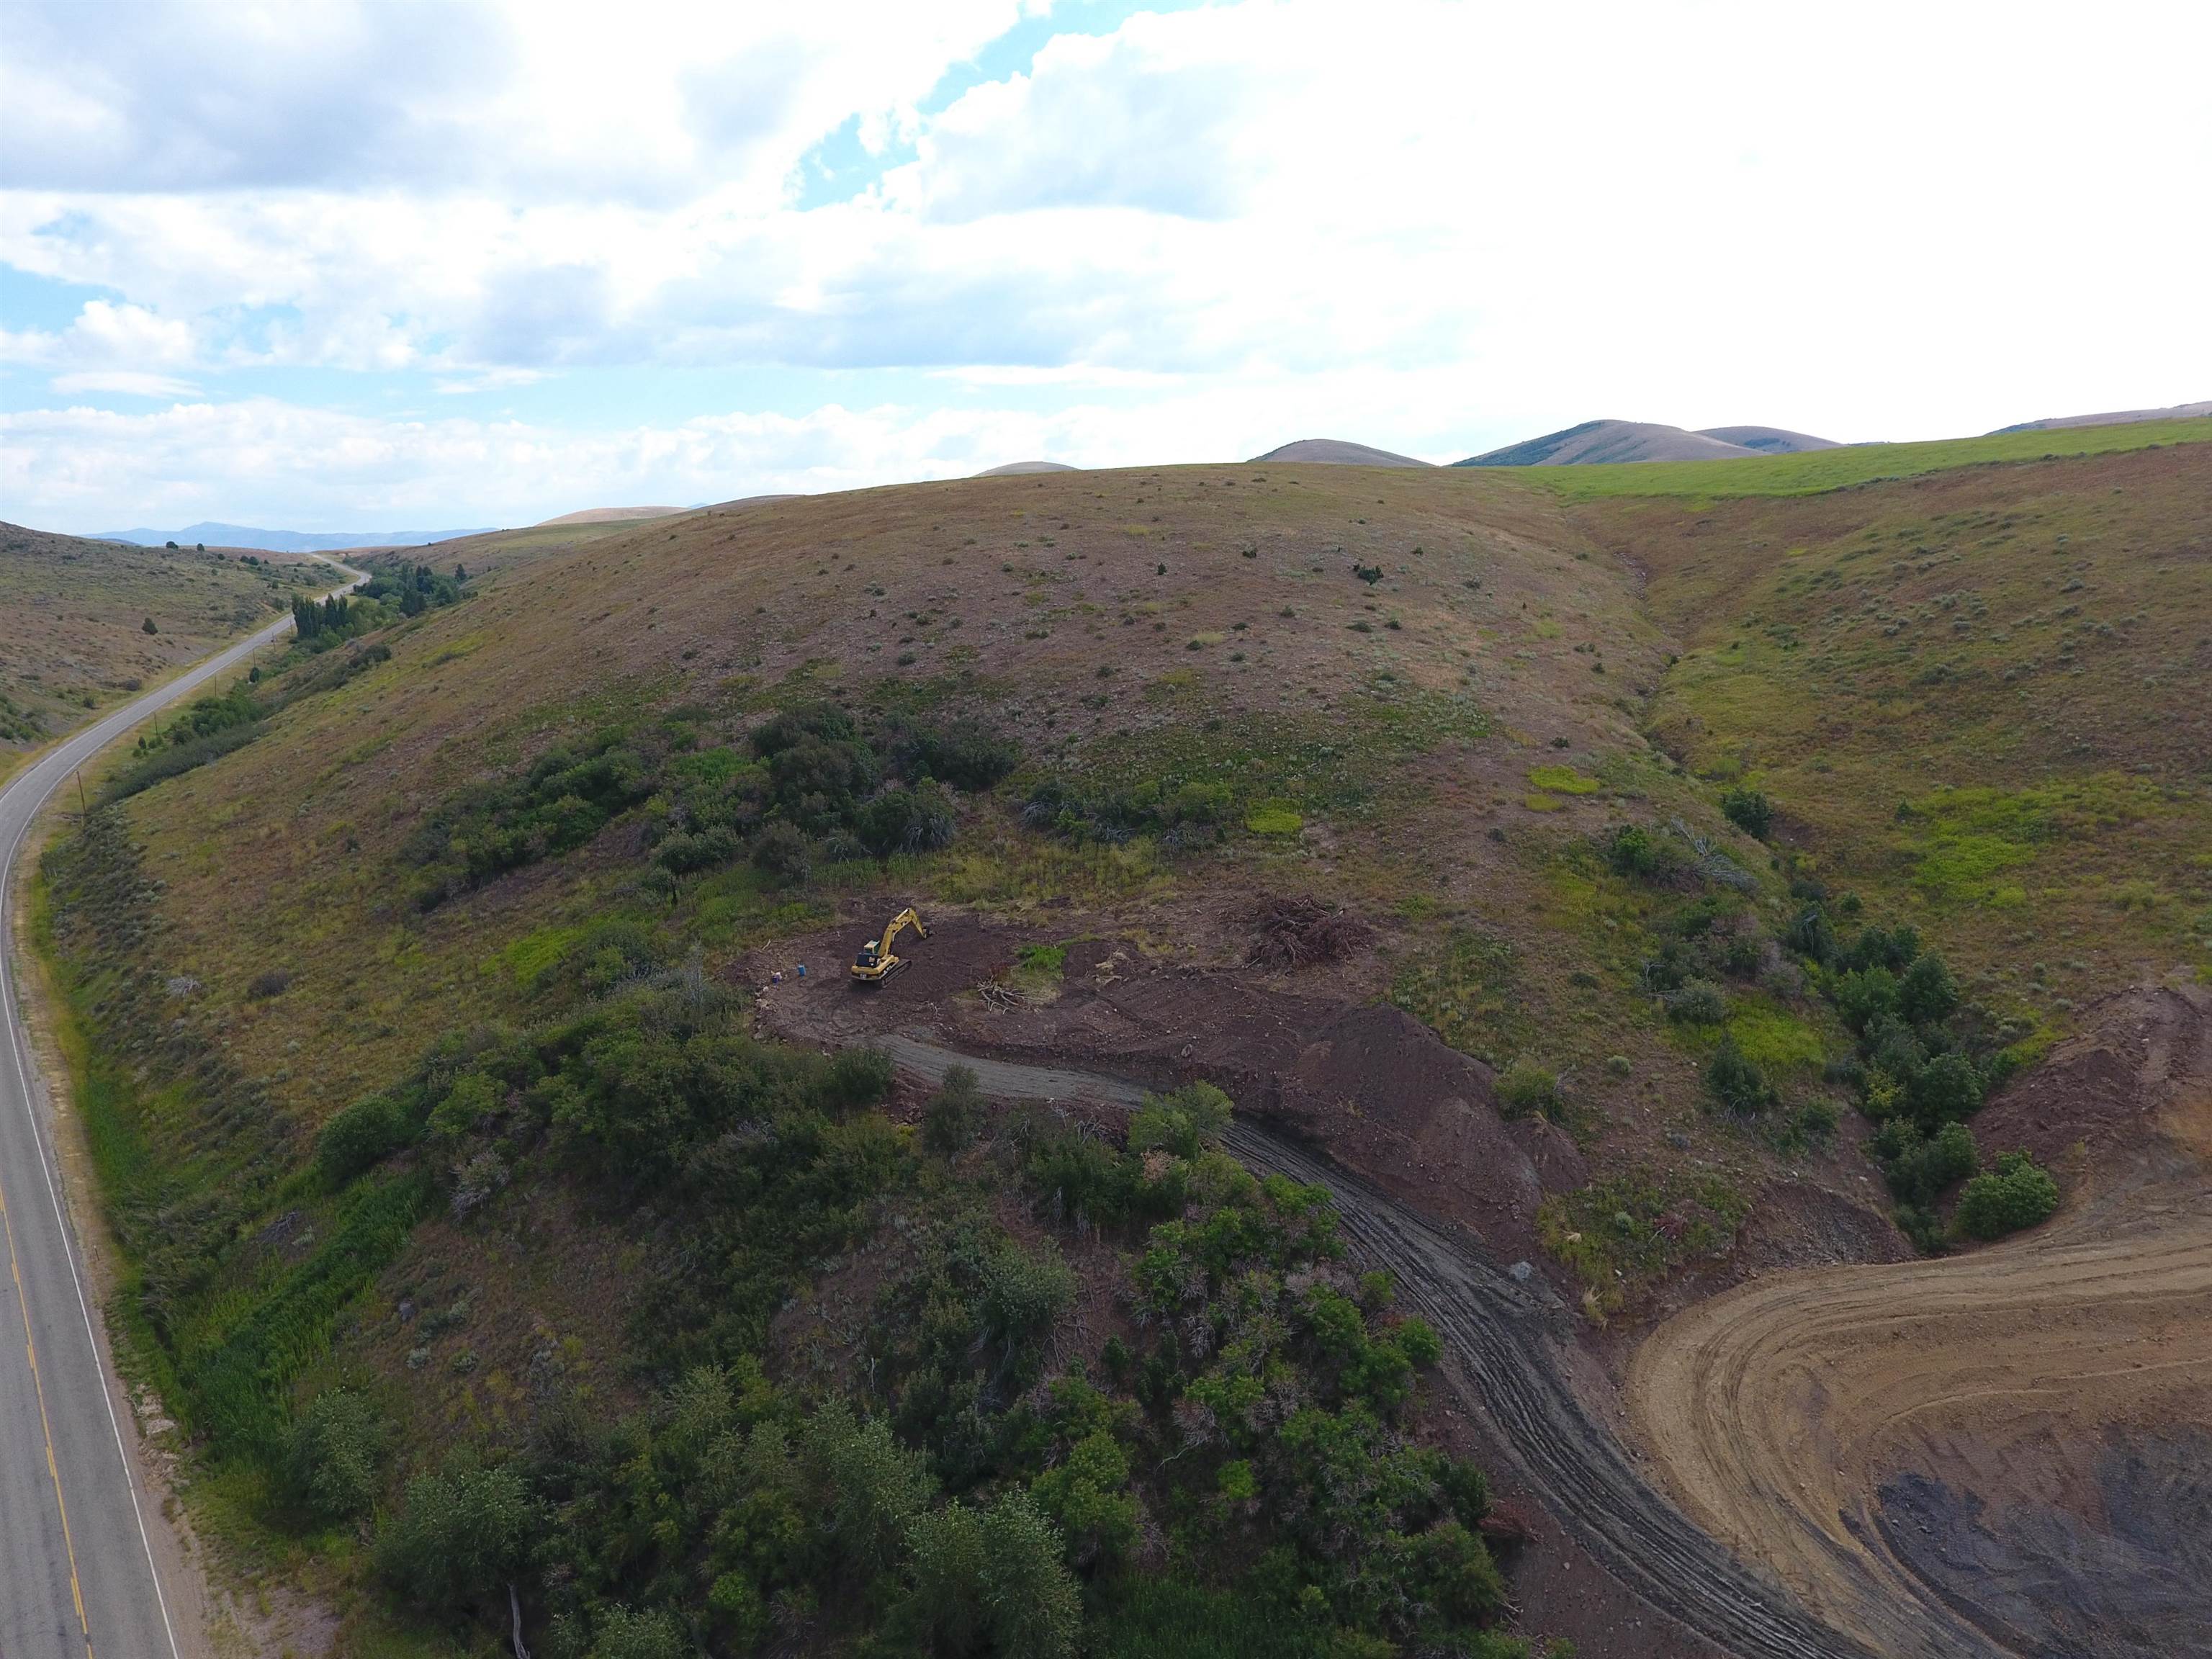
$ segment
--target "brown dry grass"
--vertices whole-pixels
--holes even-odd
[[[295,592],[320,591],[330,585],[326,564],[273,554],[261,568],[243,565],[234,555],[140,548],[58,535],[0,523],[0,777],[10,771],[18,755],[172,673],[283,612]],[[148,635],[142,625],[150,617],[158,631]]]

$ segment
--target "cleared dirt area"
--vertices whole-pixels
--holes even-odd
[[[1136,944],[1106,937],[1069,944],[1055,982],[1028,995],[1008,990],[1026,933],[957,914],[943,917],[903,969],[881,986],[854,992],[843,969],[854,930],[835,929],[778,950],[777,959],[819,963],[810,978],[769,984],[761,996],[762,1019],[780,1036],[827,1045],[871,1039],[896,1029],[960,1049],[1046,1067],[1103,1067],[1163,1089],[1199,1078],[1224,1089],[1248,1114],[1287,1138],[1325,1150],[1338,1163],[1425,1214],[1470,1228],[1500,1262],[1543,1259],[1534,1242],[1534,1215],[1547,1193],[1573,1189],[1588,1178],[1581,1152],[1560,1129],[1540,1118],[1500,1121],[1490,1067],[1455,1050],[1402,1010],[1354,1001],[1326,969],[1293,978],[1151,960]],[[775,970],[763,960],[746,964],[757,982]]]
[[[2212,1492],[2203,1425],[2212,1422],[2212,1195],[2202,1156],[2212,1138],[2212,994],[2172,986],[2113,998],[2096,1025],[1976,1122],[1985,1145],[2081,1143],[2081,1187],[2062,1219],[2017,1241],[1950,1259],[1790,1273],[1747,1285],[1691,1309],[1655,1332],[1637,1355],[1628,1386],[1631,1417],[1664,1483],[1702,1526],[1784,1582],[1813,1612],[1887,1655],[2164,1655],[2212,1652],[2212,1577],[2203,1570]],[[2100,1135],[2113,1154],[2092,1162]],[[2121,1137],[2115,1121],[2149,1131]]]

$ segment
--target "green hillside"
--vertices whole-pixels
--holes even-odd
[[[1254,1178],[1218,1149],[1224,1101],[1264,1117],[1340,1058],[1279,1045],[1363,1009],[1412,1017],[1373,1105],[1286,1123],[1400,1199],[1538,1267],[1593,1332],[1778,1261],[1948,1249],[1976,1109],[2106,992],[2177,969],[2212,974],[2211,448],[2203,422],[1682,465],[1455,472],[1252,465],[975,478],[461,544],[469,585],[266,665],[204,720],[252,732],[118,796],[47,855],[43,928],[68,999],[92,1147],[129,1271],[125,1346],[188,1437],[197,1503],[245,1563],[336,1601],[343,1653],[471,1652],[503,1639],[512,1582],[544,1651],[1419,1652],[1510,1653],[1564,1626],[1565,1601],[1522,1601],[1432,1333],[1343,1263],[1335,1221],[1312,1190]],[[1126,1123],[903,1085],[862,1038],[912,1025],[1104,1070],[1151,1042],[1160,1097]],[[846,990],[842,963],[908,902],[933,927],[882,997]],[[1405,1103],[1444,1073],[1460,1091],[1424,1117]]]

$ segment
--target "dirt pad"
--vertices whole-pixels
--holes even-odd
[[[950,914],[912,953],[912,964],[880,987],[855,992],[845,984],[849,929],[785,949],[792,962],[807,961],[809,979],[769,985],[759,1000],[763,1023],[781,1036],[830,1045],[896,1030],[1022,1062],[1095,1069],[1162,1089],[1202,1079],[1228,1091],[1242,1111],[1311,1145],[1429,1216],[1468,1226],[1501,1262],[1534,1258],[1534,1217],[1546,1194],[1583,1185],[1587,1170],[1571,1139],[1544,1120],[1501,1121],[1490,1068],[1452,1049],[1403,1011],[1328,998],[1327,969],[1305,969],[1289,984],[1255,972],[1205,970],[1152,963],[1133,945],[1096,939],[1069,947],[1059,988],[1011,1000],[974,994],[984,982],[1005,984],[1025,939],[1020,931]],[[775,965],[761,960],[744,966],[757,984]]]
[[[1974,1127],[1984,1148],[2089,1146],[2060,1218],[2014,1240],[1946,1259],[1774,1274],[1691,1308],[1656,1329],[1635,1356],[1627,1393],[1631,1418],[1662,1480],[1707,1529],[1773,1571],[1811,1610],[1888,1656],[2212,1653],[2205,1539],[2212,1534],[2203,1425],[2212,1422],[2212,1187],[2203,1157],[2212,1139],[2212,997],[2197,987],[2164,987],[2111,1000],[2094,1030],[2052,1055],[2049,1072],[1996,1101]]]

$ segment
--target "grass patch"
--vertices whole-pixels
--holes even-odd
[[[1285,803],[1268,800],[1255,809],[1246,817],[1245,826],[1248,831],[1255,835],[1276,836],[1295,836],[1302,831],[1304,825],[1303,817]]]
[[[1462,928],[1407,964],[1398,975],[1389,992],[1389,1001],[1432,1028],[1452,1047],[1499,1067],[1528,1042],[1534,1030],[1517,969],[1516,951],[1510,941],[1486,933]]]
[[[1596,793],[1604,787],[1598,780],[1585,776],[1570,764],[1551,764],[1531,769],[1527,775],[1528,782],[1536,789],[1559,794],[1581,796]]]

